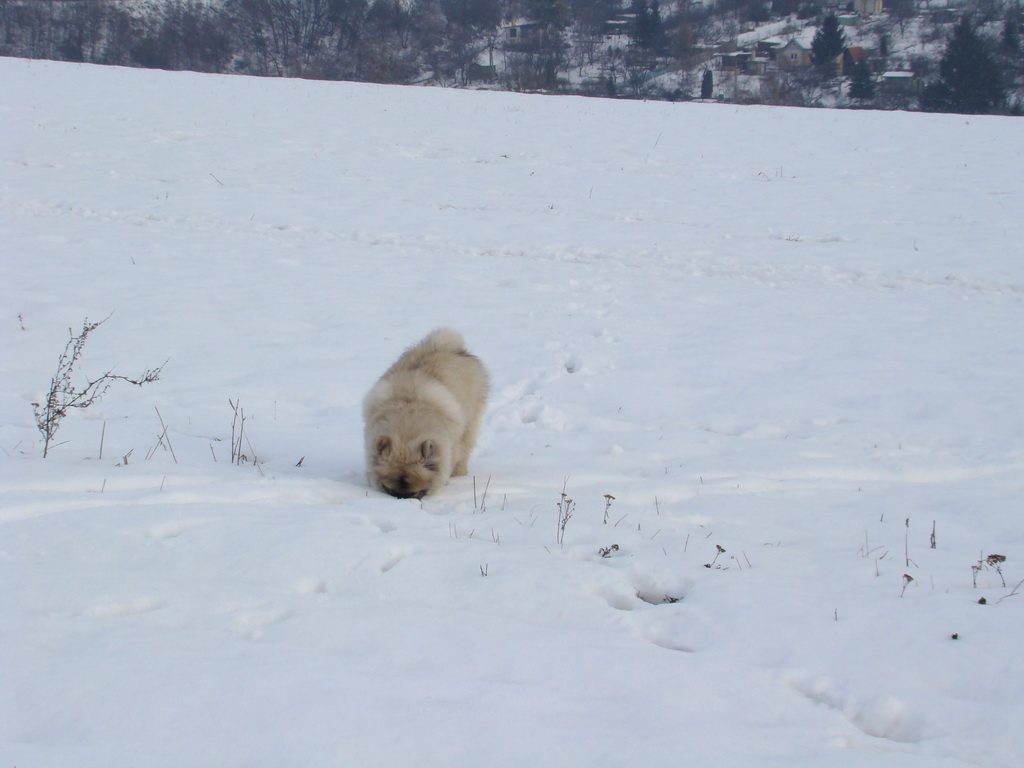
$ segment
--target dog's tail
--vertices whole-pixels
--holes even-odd
[[[424,352],[436,351],[449,352],[455,354],[467,354],[465,343],[461,333],[449,327],[439,327],[429,334],[415,346]]]
[[[389,370],[393,370],[401,367],[416,368],[422,364],[423,360],[438,352],[469,356],[462,335],[456,330],[446,327],[442,327],[434,330],[420,341],[408,349]]]

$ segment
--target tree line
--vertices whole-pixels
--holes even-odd
[[[699,81],[695,77],[707,67],[707,45],[737,32],[740,24],[785,15],[819,19],[819,32],[812,45],[816,70],[805,77],[812,84],[834,76],[831,62],[845,51],[846,40],[834,14],[822,14],[820,0],[719,0],[714,4],[631,0],[624,14],[620,0],[222,0],[165,0],[155,3],[125,3],[119,0],[0,0],[0,55],[176,70],[409,84],[425,77],[442,84],[466,84],[500,48],[503,86],[516,90],[563,89],[568,71],[600,63],[602,81],[578,88],[594,94],[666,97],[710,96],[714,88],[707,70]],[[935,76],[921,94],[919,107],[936,111],[997,112],[1020,111],[1007,94],[1024,83],[1024,46],[1021,41],[1021,7],[1007,9],[1000,40],[985,38],[966,16],[950,37]],[[653,94],[647,86],[652,70],[670,68],[695,75],[689,92]],[[852,71],[849,95],[867,105],[873,103],[875,71],[861,60]],[[530,41],[511,45],[500,37],[503,21],[519,18],[532,21]],[[602,45],[609,21],[617,18],[632,40],[627,49],[610,50]],[[910,0],[891,0],[897,23]]]
[[[513,87],[553,89],[569,67],[594,62],[609,19],[622,11],[621,0],[222,0],[173,0],[134,4],[116,0],[0,0],[0,55],[176,70],[403,83],[428,73],[442,83],[465,83],[472,64],[499,46],[502,20],[528,19],[542,28],[531,48],[512,51],[507,62]],[[687,6],[684,13],[665,14],[658,0],[631,0],[629,32],[637,50],[646,56],[684,56],[696,43],[695,25],[710,16],[710,10]]]
[[[407,82],[426,68],[453,79],[465,78],[465,70],[487,44],[486,33],[497,30],[506,0],[262,0],[226,0],[220,4],[189,0],[168,0],[157,5],[134,6],[115,0],[6,0],[0,4],[0,55],[177,70],[388,82]]]

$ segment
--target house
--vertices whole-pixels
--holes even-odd
[[[810,44],[803,38],[797,37],[792,39],[782,47],[777,49],[775,59],[777,66],[781,69],[793,69],[809,67],[812,63],[812,53]]]
[[[636,27],[637,14],[633,13],[620,12],[605,22],[604,33],[609,36],[630,36]]]
[[[845,49],[838,68],[838,73],[840,76],[852,74],[855,66],[862,61],[867,61],[867,53],[864,48],[857,46],[853,46]]]
[[[778,37],[772,37],[756,42],[755,52],[758,57],[766,58],[771,61],[775,61],[778,51],[785,46],[786,41]]]
[[[542,44],[544,36],[544,27],[541,23],[522,19],[517,19],[504,24],[502,31],[502,39],[507,50],[534,50]]]
[[[497,73],[496,66],[492,64],[485,65],[476,62],[472,62],[467,66],[466,76],[467,80],[471,82],[475,81],[492,82],[497,79]]]
[[[720,54],[718,70],[735,74],[742,74],[763,76],[766,72],[768,63],[768,58],[757,56],[752,51],[739,51]]]
[[[864,14],[881,14],[883,11],[883,0],[853,0],[853,9],[855,13]]]
[[[632,27],[629,21],[618,19],[607,20],[603,31],[607,39],[619,37],[629,37]]]
[[[929,14],[922,14],[930,18],[934,24],[952,24],[958,21],[959,17],[958,12],[955,8],[937,8],[931,10]]]
[[[722,71],[733,72],[741,72],[751,57],[750,52],[740,51],[735,52],[723,53],[719,58],[719,64],[718,69]]]
[[[763,76],[766,74],[769,62],[768,58],[764,57],[753,56],[747,63],[745,67],[745,74],[752,75]]]
[[[911,71],[887,71],[882,74],[878,81],[879,91],[884,95],[914,96],[920,93],[921,85],[919,76]]]

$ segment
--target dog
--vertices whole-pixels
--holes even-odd
[[[369,391],[363,402],[364,432],[367,472],[370,485],[395,497],[420,499],[446,485],[450,477],[467,475],[470,452],[474,447],[488,396],[488,374],[479,359],[467,351],[462,336],[451,328],[438,328],[400,356]]]

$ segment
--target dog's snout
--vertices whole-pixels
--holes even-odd
[[[414,498],[420,500],[426,495],[427,489],[417,491],[413,491],[408,480],[403,478],[398,480],[391,486],[385,486],[384,490],[391,496],[401,499],[405,499]]]

